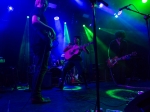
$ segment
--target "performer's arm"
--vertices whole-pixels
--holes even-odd
[[[54,30],[52,30],[54,29],[45,24],[39,19],[41,18],[36,15],[33,15],[32,18],[32,24],[38,27],[42,27],[44,29],[52,32],[55,37],[56,35]]]
[[[88,55],[90,53],[88,49],[84,46],[83,48],[83,52],[84,50]]]

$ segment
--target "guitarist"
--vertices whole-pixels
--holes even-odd
[[[80,48],[80,52],[77,54],[73,56],[69,59],[68,58],[67,62],[64,67],[62,74],[62,81],[59,86],[60,89],[63,90],[65,78],[67,73],[68,72],[75,66],[78,72],[79,76],[82,75],[84,79],[85,83],[85,87],[88,88],[88,87],[84,71],[81,63],[82,61],[82,59],[80,55],[82,51],[87,52],[85,53],[89,54],[89,50],[85,47],[87,46],[84,46]],[[65,53],[67,51],[74,47],[79,46],[80,40],[80,36],[75,36],[74,39],[74,44],[69,44],[64,50]]]
[[[48,61],[50,53],[52,47],[51,44],[53,39],[55,39],[55,33],[53,29],[49,26],[48,27],[46,19],[44,15],[44,10],[45,12],[48,6],[48,0],[35,0],[35,6],[32,12],[32,16],[31,21],[33,28],[33,35],[31,41],[33,54],[34,54],[33,64],[35,67],[34,73],[32,79],[32,90],[31,101],[33,104],[46,103],[50,102],[50,99],[42,96],[41,93],[41,86],[43,79],[44,76],[47,70],[48,66]]]
[[[108,58],[110,59],[122,57],[122,56],[127,55],[128,47],[128,45],[126,41],[124,40],[125,36],[125,32],[121,30],[120,30],[116,32],[115,35],[115,39],[111,41],[109,46],[108,53]],[[126,57],[123,57],[122,60],[117,62],[112,68],[113,69],[110,69],[111,74],[116,84],[125,84],[126,66],[126,61],[125,63]]]

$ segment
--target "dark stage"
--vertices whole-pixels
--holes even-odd
[[[17,86],[18,90],[12,90],[8,89],[4,91],[1,90],[0,95],[0,111],[3,112],[94,112],[94,110],[96,106],[96,85],[94,82],[90,83],[89,84],[90,89],[85,89],[83,85],[76,84],[72,85],[66,85],[63,91],[60,91],[57,87],[53,87],[48,89],[44,89],[43,94],[45,96],[46,96],[50,97],[51,101],[50,103],[46,104],[31,104],[30,99],[30,92],[26,90],[28,86]],[[150,82],[148,81],[133,81],[128,83],[131,86],[117,86],[112,82],[100,82],[100,106],[103,110],[103,112],[117,112],[124,111],[125,107],[134,99],[137,98],[138,94],[143,94],[141,93],[150,90],[149,86]],[[115,111],[106,111],[106,109],[117,110]],[[116,111],[119,110],[121,111]]]
[[[79,0],[49,0],[42,4],[35,5],[35,0],[1,0],[0,9],[0,112],[93,112],[98,108],[99,102],[96,103],[99,88],[100,100],[100,108],[105,112],[118,112],[122,111],[129,112],[150,112],[150,64],[150,34],[149,25],[150,12],[149,8],[150,4],[150,0]],[[33,74],[39,70],[43,70],[43,77],[45,72],[46,72],[42,86],[43,90],[42,92],[43,96],[50,97],[51,102],[46,104],[32,104],[30,99],[31,95],[31,86]],[[117,86],[113,81],[112,75],[117,83],[125,83],[129,86]],[[83,79],[87,79],[90,89],[84,88]],[[63,86],[63,82],[66,77],[65,86],[63,91],[58,89],[58,85]],[[69,49],[65,50],[68,45],[68,49],[70,44],[72,47],[77,46],[77,49],[70,48],[72,52]],[[117,67],[112,70],[112,74],[111,76],[109,67],[113,69],[115,63]],[[39,61],[41,61],[42,69],[36,69],[40,66]],[[36,65],[36,55],[40,57]],[[71,61],[69,60],[75,55],[75,60]],[[96,86],[96,78],[100,86],[101,87]],[[80,80],[80,82],[71,78],[73,77]],[[74,66],[77,69],[67,69]],[[67,59],[67,54],[71,55],[71,57]],[[41,85],[40,81],[34,84]],[[45,39],[41,38],[46,33]],[[65,67],[67,76],[64,75]],[[36,21],[33,21],[33,17],[36,17]],[[85,74],[84,78],[80,74]],[[79,52],[75,54],[76,49]],[[95,18],[96,22],[92,22]],[[117,35],[119,31],[121,35]],[[64,76],[63,78],[62,77],[62,71]],[[40,30],[46,31],[45,33]],[[108,3],[108,6],[104,3]],[[38,13],[41,13],[39,17]],[[41,26],[35,24],[41,24]],[[49,56],[49,50],[51,51]],[[62,80],[59,80],[60,76]],[[108,67],[109,63],[111,66]]]

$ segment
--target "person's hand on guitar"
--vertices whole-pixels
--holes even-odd
[[[54,41],[56,39],[56,35],[55,31],[51,29],[52,30],[48,31],[48,36]]]
[[[86,45],[83,45],[81,48],[81,50],[85,51],[88,55],[89,53],[89,51],[86,47]]]

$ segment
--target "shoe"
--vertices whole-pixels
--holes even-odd
[[[49,103],[51,101],[49,97],[35,97],[34,99],[34,96],[31,100],[32,104],[40,104]]]

